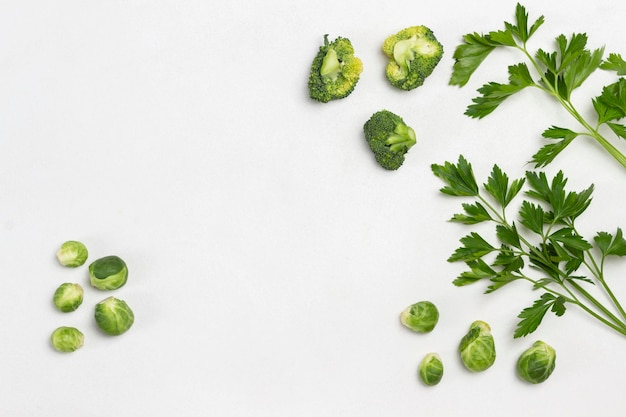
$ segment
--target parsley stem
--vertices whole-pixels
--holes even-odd
[[[564,299],[568,302],[576,305],[583,310],[599,321],[618,332],[626,336],[626,323],[623,322],[612,313],[595,298],[576,283],[570,280],[569,283],[583,296],[607,316],[606,318],[599,314],[584,303],[563,283],[560,284],[563,289],[570,295],[568,296],[521,273],[519,277],[532,283],[534,288],[540,288],[547,292]]]
[[[589,132],[586,135],[596,140],[600,145],[624,167],[626,168],[626,156],[623,154],[603,136],[599,133],[597,129],[591,126],[574,107],[570,100],[567,100],[557,97],[562,104],[573,117]]]
[[[612,320],[611,322],[606,319],[598,314],[582,303],[577,304],[586,311],[597,319],[608,325],[626,336],[626,324],[618,318],[612,313],[601,303],[594,297],[578,284],[570,280],[569,284],[573,287],[601,311],[609,318]]]
[[[496,223],[510,228],[511,227],[507,221],[504,206],[501,212],[497,210],[496,210],[490,202],[481,195],[479,193],[476,197],[496,216],[496,219],[494,220]]]
[[[533,284],[533,288],[541,289],[554,295],[562,298],[567,302],[579,305],[580,302],[573,293],[566,288],[564,288],[569,295],[567,295],[548,286],[536,280],[525,275],[520,273],[519,277]]]
[[[607,316],[608,317],[603,317],[584,303],[566,286],[564,282],[560,282],[560,286],[567,292],[568,296],[542,283],[523,274],[520,274],[519,277],[532,283],[534,288],[540,288],[556,296],[561,297],[568,302],[576,305],[596,319],[616,331],[626,336],[626,323],[622,321],[611,312],[594,297],[576,283],[571,280],[568,281],[578,292]]]
[[[590,261],[585,260],[584,263],[587,267],[593,274],[598,282],[599,282],[609,298],[612,302],[615,307],[619,312],[624,319],[626,319],[626,312],[621,304],[609,286],[606,282],[604,278],[604,255],[599,265],[589,250],[585,251],[587,257]]]
[[[606,293],[616,308],[624,319],[626,319],[626,312],[617,298],[613,292],[604,279],[602,271],[596,277],[597,281],[599,282]]]

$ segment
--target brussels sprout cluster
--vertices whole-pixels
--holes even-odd
[[[439,311],[435,304],[430,301],[423,300],[410,305],[401,312],[400,317],[400,321],[402,325],[416,333],[424,334],[432,332],[436,326],[439,320]],[[418,377],[423,384],[427,386],[433,386],[438,384],[441,380],[443,376],[444,368],[443,362],[439,354],[434,351],[425,355],[418,366]]]
[[[461,337],[457,350],[461,362],[467,370],[473,373],[478,373],[488,370],[496,361],[496,348],[490,325],[483,320],[476,320],[471,323],[466,334]],[[556,351],[543,341],[537,341],[520,355],[516,367],[518,376],[524,381],[534,384],[545,382],[555,369]],[[416,333],[424,334],[432,332],[439,320],[439,310],[431,301],[420,301],[405,308],[400,315],[401,324]],[[435,386],[443,379],[444,367],[441,356],[435,352],[430,352],[425,355],[418,365],[418,378],[425,386]]]
[[[126,332],[134,323],[134,313],[126,302],[115,297],[109,296],[95,305],[93,316],[97,327],[107,335],[120,335]],[[89,284],[95,289],[101,291],[117,290],[126,284],[128,277],[128,269],[126,264],[119,256],[105,256],[94,261],[88,266]],[[53,304],[59,312],[67,313],[75,311],[83,304],[84,290],[80,284],[67,282],[60,285],[53,294]],[[75,327],[61,326],[54,330],[51,335],[51,343],[54,349],[60,352],[73,352],[84,345],[84,334]],[[83,243],[76,241],[68,241],[62,244],[56,255],[57,259],[62,266],[73,268],[77,268],[86,262],[88,255],[87,249]]]

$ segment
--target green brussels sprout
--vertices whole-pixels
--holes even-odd
[[[432,303],[428,301],[421,301],[407,307],[400,315],[401,323],[408,328],[419,333],[427,333],[432,331],[438,322],[439,314],[437,307]]]
[[[67,241],[62,244],[60,248],[56,254],[57,259],[61,265],[68,267],[74,268],[83,265],[86,261],[88,257],[88,251],[86,247],[83,243],[76,241]]]
[[[472,323],[468,332],[462,339],[459,346],[459,350],[461,357],[463,363],[467,369],[473,372],[479,372],[484,371],[490,367],[495,362],[496,354],[494,339],[491,333],[491,329],[489,325],[483,321],[477,320]]]
[[[128,270],[125,262],[117,256],[107,256],[96,260],[89,265],[89,273],[91,286],[101,290],[114,290],[120,288],[126,283],[128,275]]]
[[[63,312],[71,312],[76,310],[83,302],[83,288],[79,284],[71,283],[64,283],[57,288],[53,296],[53,302],[57,309]]]
[[[83,346],[84,340],[84,334],[77,329],[73,327],[62,326],[53,331],[51,338],[51,343],[54,348],[55,349],[60,352],[72,352]]]
[[[134,324],[134,313],[125,301],[113,297],[109,297],[95,305],[95,320],[99,328],[109,335],[120,335],[128,330]]]
[[[538,384],[544,382],[552,373],[555,368],[556,362],[556,351],[550,346],[542,341],[538,340],[528,349],[521,354],[517,363],[517,371],[519,376],[524,380],[533,384]]]
[[[437,385],[442,379],[444,370],[443,363],[440,357],[437,353],[428,353],[422,360],[419,365],[418,370],[418,374],[420,379],[425,385],[432,386]]]

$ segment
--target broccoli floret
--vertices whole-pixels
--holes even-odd
[[[401,117],[387,110],[382,110],[373,114],[370,118],[364,125],[364,129],[365,137],[379,165],[388,170],[397,170],[403,163],[405,159],[405,155],[408,151],[416,142],[416,136],[414,130],[405,123]]]
[[[412,26],[404,29],[394,35],[388,37],[383,44],[383,52],[389,59],[386,69],[386,76],[393,86],[409,91],[422,85],[426,78],[433,72],[443,55],[443,46],[439,43],[430,29],[424,26]]]
[[[311,98],[324,103],[335,99],[340,99],[348,96],[354,89],[360,77],[363,67],[362,61],[354,55],[354,49],[349,39],[341,37],[336,38],[332,43],[328,41],[328,35],[324,35],[324,43],[320,48],[312,63],[308,86]]]

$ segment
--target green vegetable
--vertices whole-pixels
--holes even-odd
[[[101,290],[112,290],[120,288],[126,283],[128,275],[128,271],[126,263],[119,256],[108,256],[98,259],[89,265],[89,273],[91,286]]]
[[[463,286],[485,280],[490,283],[486,292],[491,293],[514,281],[527,281],[532,285],[532,289],[543,293],[532,305],[524,309],[518,316],[520,320],[514,333],[515,338],[533,333],[549,310],[560,317],[565,313],[567,304],[577,306],[600,322],[621,334],[626,336],[626,312],[605,280],[604,265],[609,258],[626,256],[626,241],[620,228],[614,233],[598,232],[592,241],[586,240],[579,232],[575,222],[591,204],[593,185],[579,192],[566,191],[567,180],[561,171],[550,180],[544,172],[526,172],[526,177],[512,180],[495,164],[489,177],[481,188],[477,184],[471,164],[461,155],[457,164],[432,165],[433,173],[446,184],[440,191],[447,195],[466,198],[471,201],[462,203],[463,212],[454,215],[451,221],[470,226],[490,222],[495,225],[494,238],[490,241],[475,230],[460,240],[461,246],[449,257],[448,262],[464,262],[468,268],[453,281],[456,286]],[[514,202],[513,207],[519,207],[516,221],[512,220],[509,207],[526,185],[526,199]],[[594,285],[593,292],[602,291],[608,301],[603,303],[584,287],[589,284]]]
[[[408,328],[419,333],[427,333],[432,331],[438,322],[439,316],[439,312],[436,306],[432,302],[426,301],[421,301],[407,307],[400,315],[401,323]]]
[[[84,340],[84,335],[77,328],[63,326],[54,330],[51,336],[51,343],[54,348],[55,349],[60,352],[72,352],[83,346]]]
[[[57,251],[56,256],[59,263],[64,266],[74,268],[83,265],[86,261],[88,257],[88,251],[84,244],[80,242],[76,241],[67,241],[61,245],[60,249]]]
[[[53,296],[53,302],[57,309],[63,312],[71,312],[76,310],[83,302],[83,288],[79,284],[71,283],[64,283],[57,288]]]
[[[542,341],[535,341],[532,346],[521,354],[517,363],[517,371],[519,376],[524,380],[530,383],[535,384],[541,383],[548,379],[554,370],[556,363],[556,352],[552,347]]]
[[[491,329],[489,325],[483,321],[477,320],[472,323],[468,332],[461,340],[459,347],[460,356],[463,363],[467,369],[473,372],[482,372],[492,366],[496,358],[496,353],[494,339],[491,333]]]
[[[437,353],[428,353],[422,360],[419,365],[418,370],[418,374],[420,379],[425,385],[432,386],[437,385],[441,380],[443,376],[444,370],[443,363],[440,357]]]
[[[125,301],[113,297],[109,297],[95,305],[95,320],[99,328],[109,335],[120,335],[127,331],[134,324],[134,313]]]
[[[323,44],[312,62],[308,85],[311,98],[324,103],[334,100],[344,98],[351,94],[360,78],[363,67],[362,61],[356,56],[353,46],[349,39],[342,37],[338,37],[332,42],[328,42],[328,35],[324,35],[324,44]]]
[[[413,26],[404,29],[395,34],[388,37],[383,43],[383,52],[389,59],[385,72],[388,79],[393,86],[406,91],[414,89],[422,85],[427,77],[433,72],[443,55],[443,46],[438,42],[431,29],[425,26]]]
[[[531,37],[544,22],[543,15],[529,25],[527,10],[522,5],[517,4],[514,23],[505,22],[505,30],[493,31],[486,34],[471,33],[464,36],[464,42],[457,46],[453,56],[454,62],[450,85],[465,86],[474,72],[494,49],[511,48],[520,52],[527,61],[508,67],[509,79],[508,83],[488,82],[478,89],[480,96],[473,99],[473,104],[468,106],[465,114],[474,118],[483,118],[492,112],[507,98],[528,87],[532,87],[552,97],[576,120],[582,129],[552,126],[543,131],[543,137],[552,142],[540,148],[532,158],[535,167],[546,166],[577,137],[586,136],[594,139],[625,168],[626,157],[600,132],[605,126],[619,138],[626,138],[626,125],[616,122],[626,116],[626,80],[621,78],[603,88],[601,94],[591,100],[595,113],[595,120],[589,120],[573,105],[572,94],[598,69],[614,71],[619,75],[626,75],[626,63],[619,54],[611,54],[603,61],[604,49],[587,50],[587,34],[575,32],[569,39],[564,35],[556,36],[556,49],[550,52],[542,49],[533,54],[526,46]]]
[[[408,151],[416,142],[416,136],[414,130],[405,124],[404,120],[399,116],[387,110],[382,110],[373,114],[370,118],[364,125],[364,130],[365,138],[371,149],[378,164],[382,167],[388,170],[397,170],[404,163],[405,155]]]

